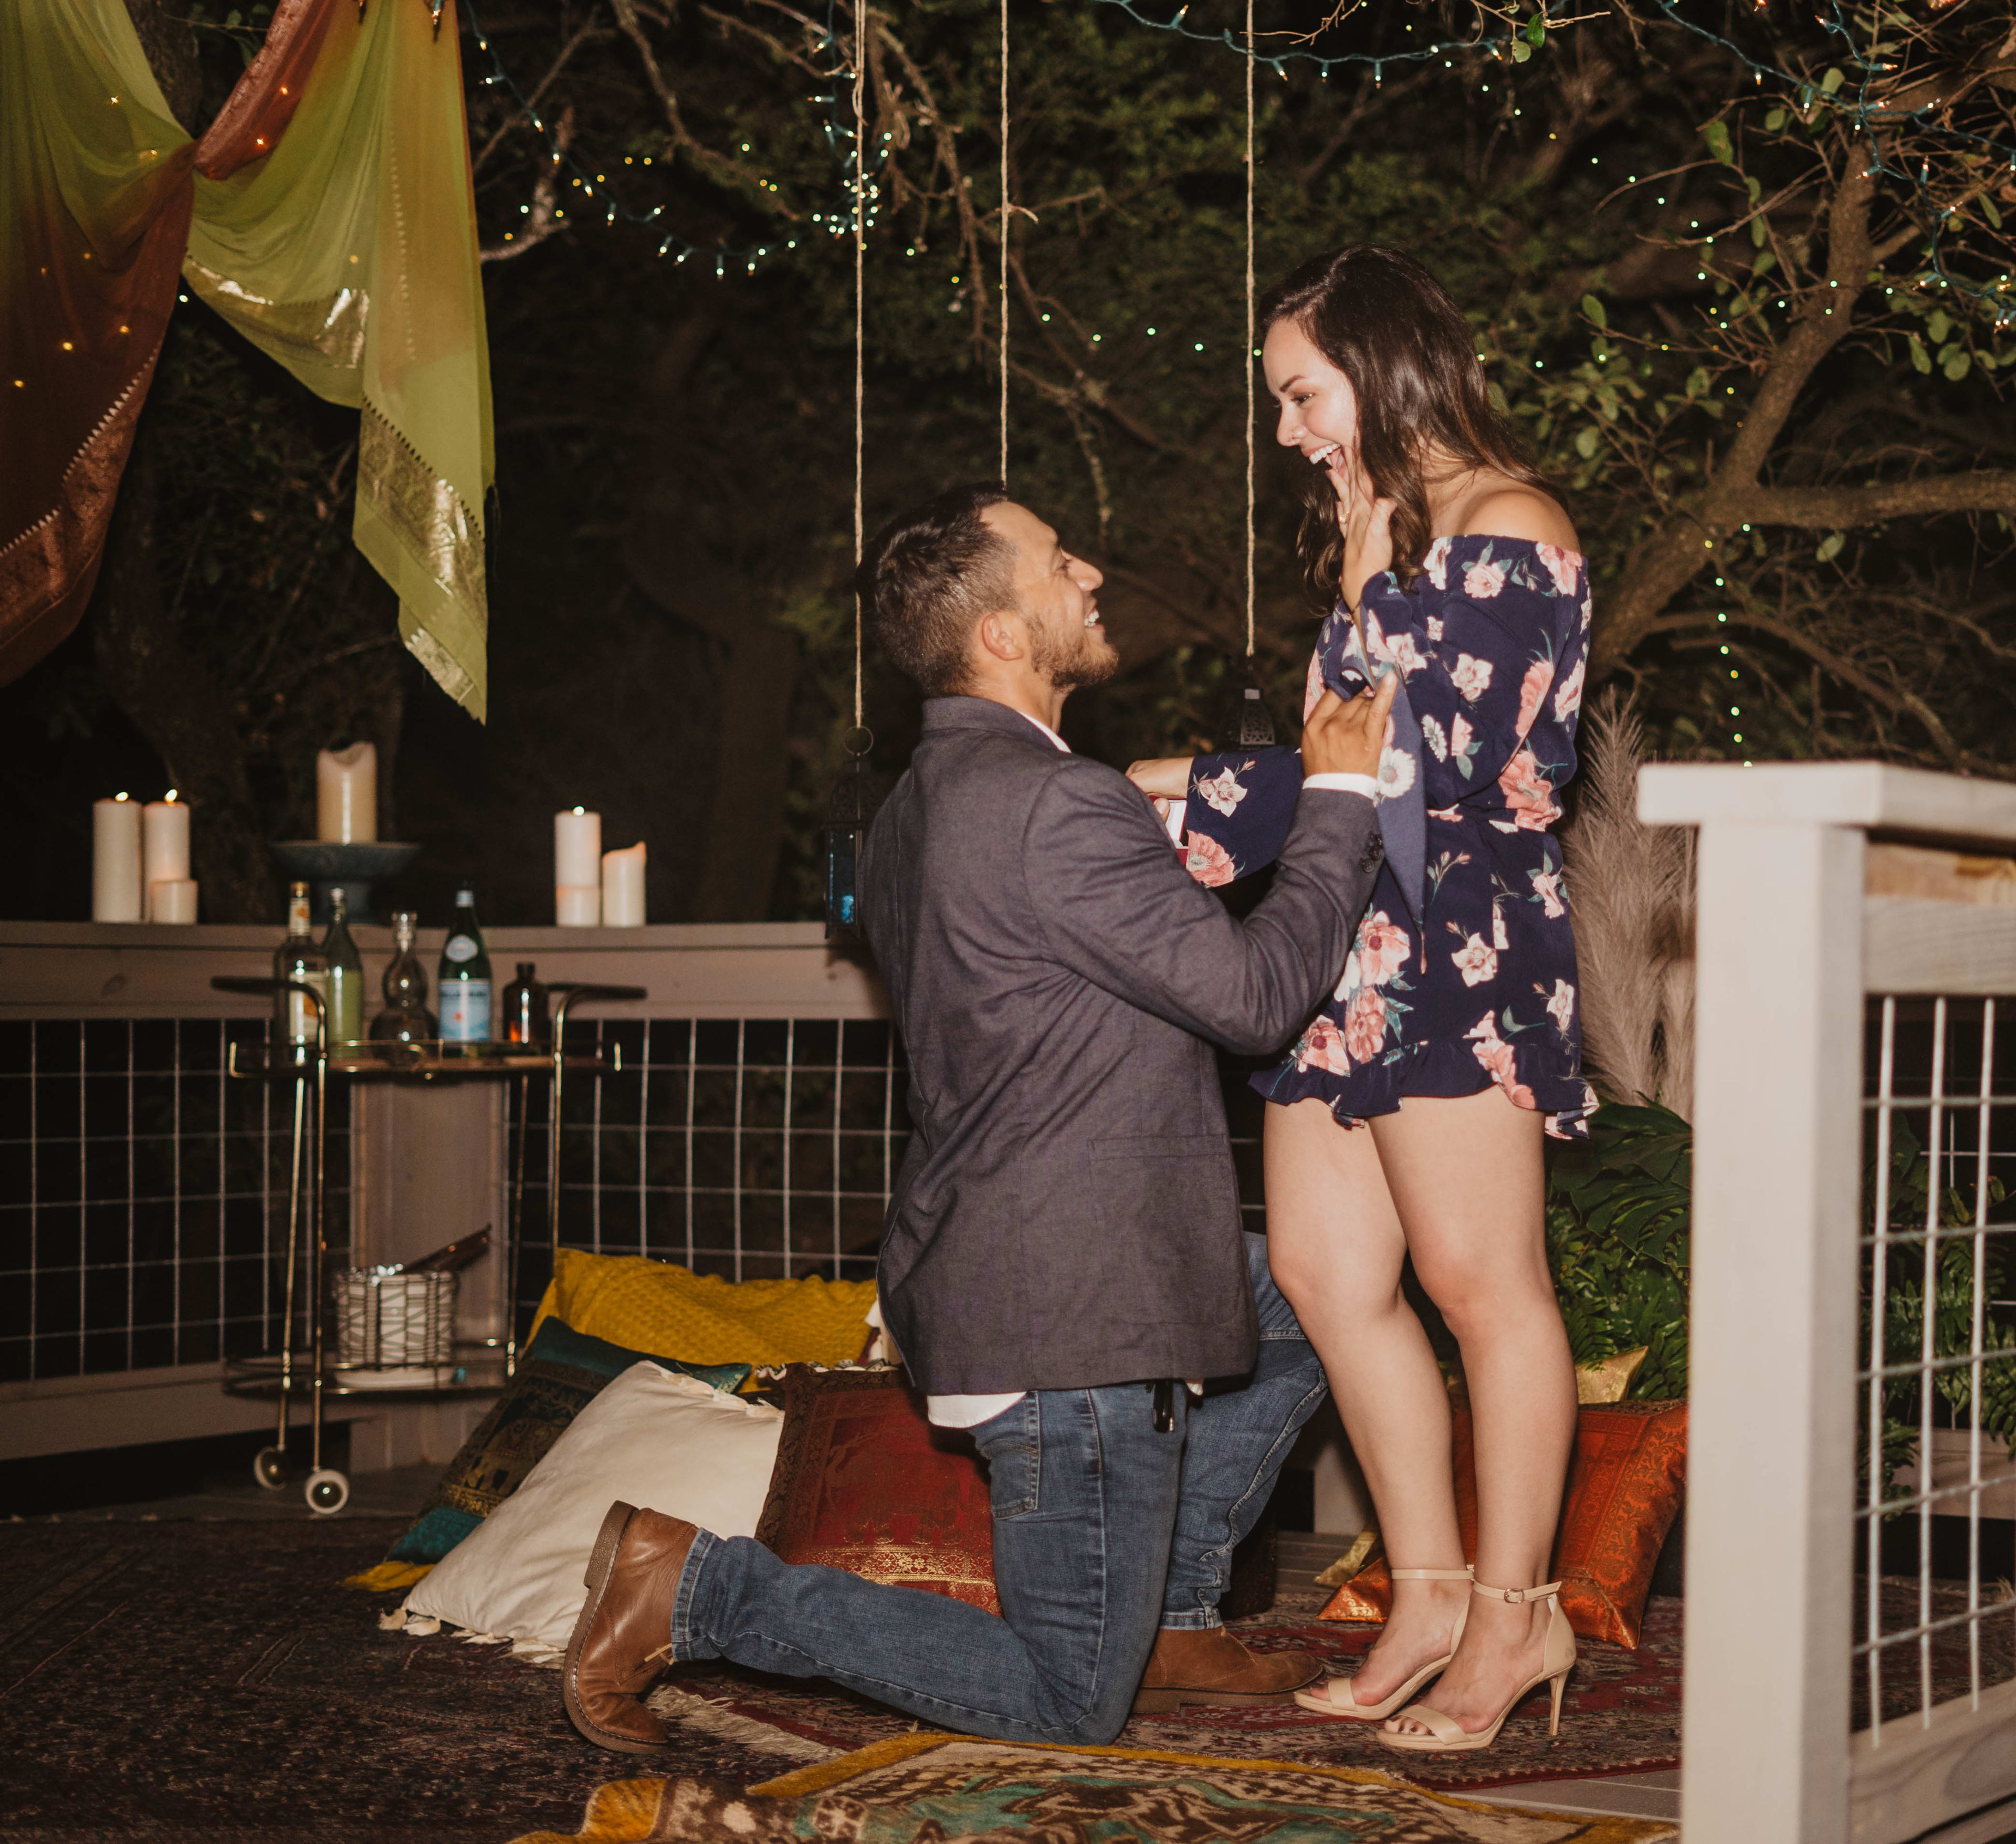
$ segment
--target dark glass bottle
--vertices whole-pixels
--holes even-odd
[[[547,1044],[551,1039],[548,989],[536,980],[535,963],[517,963],[516,979],[505,989],[502,1003],[506,1039],[512,1043],[534,1046]]]
[[[383,978],[383,991],[387,1008],[373,1021],[369,1035],[373,1040],[419,1045],[436,1038],[436,1021],[426,1006],[427,984],[424,971],[413,951],[416,920],[413,912],[395,912],[393,919],[396,952]]]
[[[303,881],[290,884],[288,934],[275,954],[274,979],[308,985],[326,1003],[329,992],[329,962],[310,931],[310,886]],[[275,994],[274,1056],[279,1060],[292,1053],[293,1061],[311,1057],[317,1038],[315,1005],[297,992],[283,989]]]
[[[322,945],[329,968],[331,1047],[355,1043],[363,1035],[363,972],[362,958],[347,926],[347,896],[340,885],[331,891],[331,921]]]
[[[473,887],[465,884],[458,891],[455,912],[437,971],[441,1035],[445,1046],[481,1045],[492,1039],[492,989],[491,966],[476,912]]]

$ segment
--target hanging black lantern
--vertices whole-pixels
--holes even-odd
[[[1226,751],[1274,746],[1277,738],[1274,722],[1251,660],[1247,660],[1241,670],[1236,669],[1227,675],[1228,693],[1219,727],[1222,748]]]
[[[871,732],[859,726],[850,732],[844,745],[851,760],[835,783],[830,796],[825,830],[826,867],[826,938],[829,942],[859,942],[864,939],[860,909],[859,870],[869,829],[883,796],[881,785],[867,762],[873,738]]]

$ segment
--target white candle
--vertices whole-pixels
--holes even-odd
[[[149,884],[149,919],[155,924],[193,925],[197,921],[198,883],[191,879],[155,881]]]
[[[596,884],[585,885],[556,885],[556,920],[559,926],[594,927],[601,923],[602,887]]]
[[[321,751],[317,758],[318,838],[329,842],[370,842],[376,839],[376,751],[373,744],[358,742],[340,751]]]
[[[143,920],[142,809],[123,792],[114,798],[102,799],[93,804],[94,852],[92,885],[92,920],[104,922],[136,922]]]
[[[626,850],[614,850],[604,854],[602,859],[602,921],[604,927],[642,927],[646,922],[645,889],[646,848],[642,842]]]
[[[601,816],[578,806],[569,812],[557,812],[554,816],[555,881],[556,887],[599,886],[601,877]]]
[[[159,920],[152,913],[151,895],[157,883],[186,881],[190,875],[190,825],[189,806],[175,800],[175,790],[170,790],[164,801],[148,803],[143,809],[142,884],[149,897],[149,920]]]

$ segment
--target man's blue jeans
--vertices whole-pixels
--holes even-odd
[[[718,1658],[787,1676],[823,1676],[941,1726],[1004,1740],[1104,1743],[1120,1732],[1160,1627],[1215,1626],[1233,1547],[1259,1518],[1295,1434],[1325,1393],[1322,1370],[1267,1271],[1264,1237],[1248,1237],[1248,1258],[1261,1322],[1260,1356],[1250,1381],[1197,1399],[1174,1390],[1175,1432],[1154,1430],[1153,1389],[1140,1383],[1033,1392],[970,1432],[991,1469],[995,1574],[1003,1618],[939,1595],[873,1584],[841,1570],[786,1565],[752,1540],[700,1535],[683,1571],[671,1622],[672,1655],[681,1660]]]

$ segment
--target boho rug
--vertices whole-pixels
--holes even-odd
[[[926,1733],[905,1734],[743,1792],[697,1777],[629,1779],[598,1788],[579,1831],[533,1833],[517,1844],[715,1844],[725,1838],[757,1844],[846,1839],[852,1844],[945,1844],[963,1839],[999,1844],[1024,1839],[1049,1844],[1647,1844],[1677,1835],[1669,1824],[1495,1808],[1432,1793],[1367,1770],[1125,1749],[1053,1749]]]

